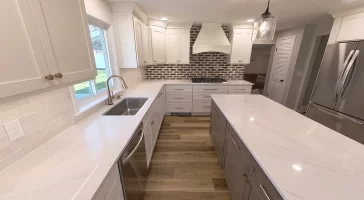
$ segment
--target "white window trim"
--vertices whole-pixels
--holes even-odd
[[[75,110],[75,116],[78,117],[86,113],[99,105],[104,103],[108,97],[107,90],[107,88],[98,92],[96,91],[95,84],[96,86],[95,80],[89,80],[94,83],[90,85],[92,86],[91,87],[93,95],[86,97],[82,99],[77,99],[76,96],[75,90],[73,85],[69,87],[71,94],[71,95]],[[107,53],[107,57],[110,68],[110,71],[111,75],[118,75],[119,69],[111,63],[110,54],[110,50],[109,46],[108,41],[110,41],[107,37],[107,33],[106,33],[108,25],[107,23],[101,23],[97,20],[93,20],[93,19],[89,17],[88,20],[88,24],[95,26],[104,30],[105,44]],[[115,95],[124,90],[119,87],[117,87],[117,85],[118,81],[114,81],[112,87],[110,87],[110,91],[111,89]]]

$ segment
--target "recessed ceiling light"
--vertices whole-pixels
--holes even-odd
[[[253,19],[249,19],[246,21],[250,23],[256,21]]]
[[[168,18],[164,17],[162,17],[161,20],[164,21],[168,21]]]

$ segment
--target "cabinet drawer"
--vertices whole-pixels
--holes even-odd
[[[193,112],[195,112],[210,113],[211,111],[211,102],[209,101],[207,102],[194,102],[193,105]]]
[[[229,94],[232,93],[251,93],[252,86],[229,86],[229,91],[228,89]]]
[[[188,93],[192,93],[192,86],[184,85],[168,85],[170,86],[166,86],[166,92],[168,93],[179,92]]]
[[[185,112],[188,113],[192,112],[192,103],[167,103],[166,106],[166,112],[177,112],[181,113]]]
[[[270,181],[264,172],[258,164],[254,159],[251,159],[251,161],[249,169],[249,180],[253,187],[257,188],[257,189],[260,193],[262,197],[265,197],[265,200],[283,200],[283,198],[282,198],[277,190]]]
[[[209,93],[193,93],[193,101],[211,101],[211,94]]]
[[[178,102],[176,103],[181,102],[192,102],[192,93],[167,93],[166,98],[166,102],[171,103]]]
[[[196,93],[227,93],[228,91],[228,86],[193,86],[193,92]]]

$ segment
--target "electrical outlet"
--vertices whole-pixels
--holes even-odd
[[[21,125],[19,119],[12,121],[4,125],[6,131],[11,141],[14,141],[24,136],[25,136],[25,134]]]

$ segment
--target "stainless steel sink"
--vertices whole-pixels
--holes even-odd
[[[142,107],[148,99],[149,98],[125,98],[119,103],[115,106],[103,114],[104,115],[122,115],[129,116],[137,114],[138,112]]]

